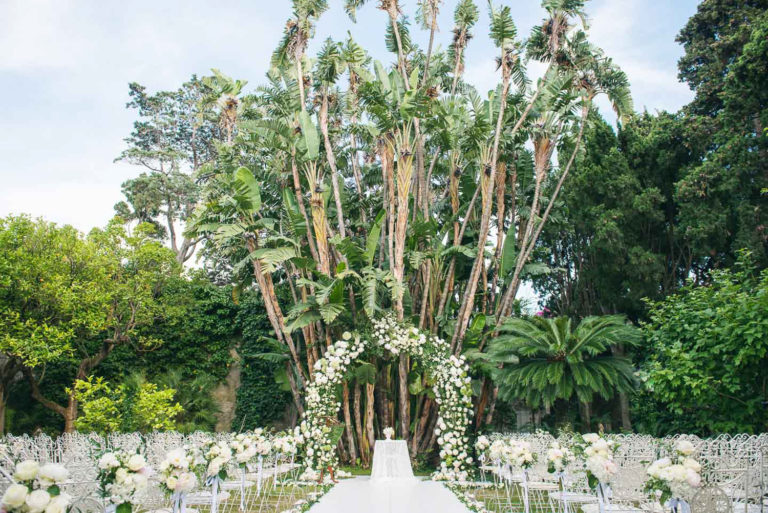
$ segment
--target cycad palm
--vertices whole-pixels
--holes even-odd
[[[608,354],[612,346],[620,344],[631,346],[639,344],[640,335],[637,329],[627,324],[622,316],[585,317],[575,328],[568,317],[550,318],[535,317],[530,319],[518,318],[509,319],[502,325],[499,336],[490,342],[487,358],[495,364],[505,364],[495,371],[495,380],[499,387],[500,398],[509,399],[522,399],[532,406],[552,406],[557,399],[568,400],[575,395],[582,404],[588,405],[596,394],[608,400],[617,393],[630,391],[634,386],[633,367],[629,359]]]

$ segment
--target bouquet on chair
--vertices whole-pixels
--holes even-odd
[[[136,494],[146,489],[150,470],[145,458],[141,454],[124,451],[110,451],[102,454],[98,461],[98,479],[102,496],[109,503],[106,512],[131,513]]]
[[[60,485],[68,479],[69,475],[68,471],[61,465],[50,463],[41,466],[36,460],[27,460],[16,464],[12,478],[13,482],[5,492],[2,498],[2,510],[8,513],[67,513],[71,498],[60,490]]]
[[[591,488],[599,488],[606,485],[610,480],[618,471],[618,467],[614,461],[614,454],[618,446],[614,441],[604,438],[601,434],[593,433],[582,435],[580,440],[575,447],[576,453],[583,459],[588,480],[588,483]]]
[[[391,427],[387,427],[383,429],[383,433],[386,439],[389,440],[394,436],[394,429]]]
[[[513,467],[528,470],[533,466],[537,459],[537,455],[532,452],[530,443],[526,441],[510,439],[504,451],[504,461]]]
[[[572,451],[557,441],[553,441],[549,446],[547,452],[547,469],[550,474],[562,474],[566,468],[573,460],[574,456]]]
[[[696,450],[691,442],[684,440],[679,440],[671,450],[671,457],[664,457],[653,462],[647,470],[649,478],[644,489],[673,511],[679,508],[686,509],[686,501],[693,495],[694,489],[699,487],[701,483],[701,466],[698,461],[691,457]]]
[[[194,455],[183,448],[178,448],[168,452],[163,462],[161,462],[159,469],[159,474],[160,486],[163,491],[172,496],[173,506],[173,513],[183,512],[185,509],[184,499],[186,494],[194,489],[197,484],[197,478],[195,474],[191,469],[195,459]]]

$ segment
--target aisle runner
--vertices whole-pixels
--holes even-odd
[[[416,480],[412,482],[390,482],[373,484],[367,476],[343,480],[310,509],[310,513],[427,513],[431,512],[448,513],[468,513],[467,509],[452,493],[437,482],[425,480]]]

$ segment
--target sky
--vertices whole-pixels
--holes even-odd
[[[95,0],[0,0],[0,182],[0,215],[26,213],[85,231],[105,224],[113,214],[113,205],[121,200],[120,183],[142,172],[139,168],[113,161],[124,148],[123,139],[130,133],[135,115],[126,108],[129,82],[139,82],[151,91],[175,89],[193,74],[204,75],[213,67],[235,78],[248,80],[247,90],[261,83],[292,7],[289,0],[133,0],[126,2]],[[591,39],[628,73],[637,110],[676,110],[693,98],[689,88],[677,80],[676,62],[683,52],[674,37],[696,9],[698,0],[593,0],[587,4]],[[310,53],[328,36],[341,41],[349,32],[376,58],[389,64],[394,58],[384,48],[385,15],[372,0],[360,11],[356,25],[344,14],[342,0],[329,0],[330,10],[320,19]],[[494,88],[497,81],[493,46],[487,35],[488,22],[486,0],[475,0],[483,12],[467,52],[466,79],[483,92]],[[538,0],[494,0],[494,5],[509,4],[522,37],[545,16]],[[455,0],[443,1],[436,44],[449,45]],[[425,47],[428,33],[413,25],[415,42]],[[405,14],[414,14],[416,0],[401,0]]]

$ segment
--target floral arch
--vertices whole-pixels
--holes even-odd
[[[394,358],[407,353],[421,365],[434,381],[433,389],[438,407],[438,418],[436,426],[437,442],[440,447],[441,469],[432,477],[445,480],[466,480],[472,460],[467,432],[467,428],[472,411],[471,394],[471,380],[468,366],[463,356],[457,357],[451,354],[449,344],[441,338],[395,321],[394,316],[388,315],[374,322],[370,340],[357,333],[345,332],[341,339],[328,347],[323,357],[314,364],[315,380],[307,387],[306,410],[299,428],[304,440],[305,465],[309,469],[319,470],[328,466],[337,466],[338,462],[335,445],[331,441],[331,428],[325,420],[329,418],[336,419],[341,405],[336,394],[336,386],[342,383],[348,366],[366,350],[378,348]]]

